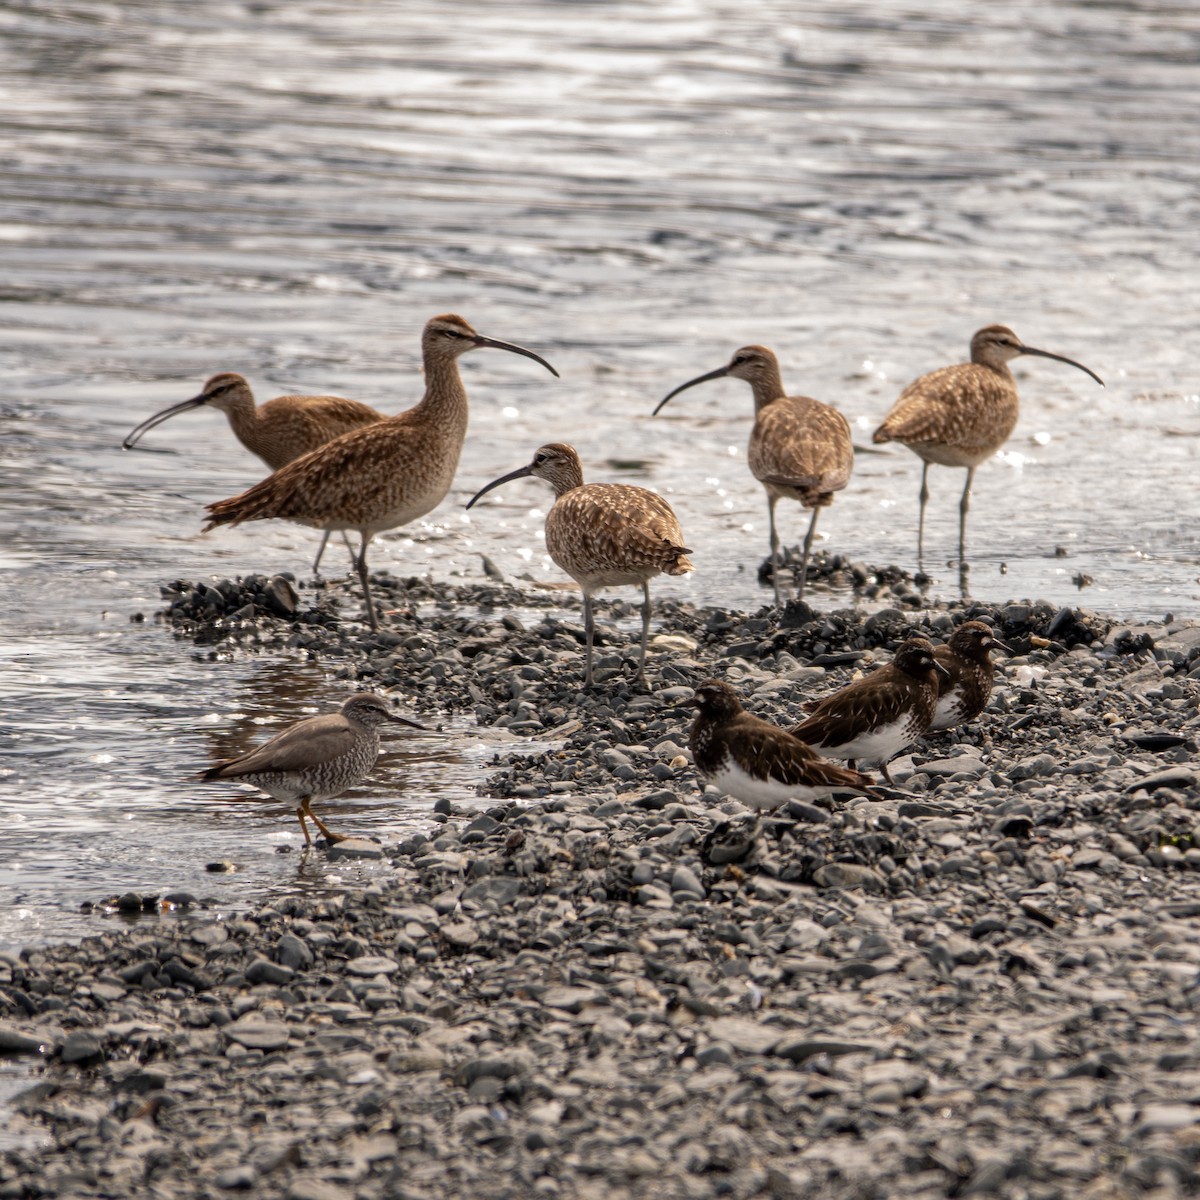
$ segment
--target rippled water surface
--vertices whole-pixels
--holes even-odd
[[[697,575],[655,590],[747,608],[765,600],[753,573],[766,544],[765,501],[744,466],[750,392],[735,380],[706,384],[649,419],[659,397],[754,340],[777,350],[789,388],[839,405],[862,446],[903,385],[922,372],[963,358],[974,329],[1001,320],[1030,343],[1086,362],[1109,386],[1046,359],[1019,362],[1023,417],[1005,453],[979,470],[971,522],[973,594],[1082,603],[1124,615],[1200,615],[1193,464],[1200,414],[1195,295],[1200,214],[1200,23],[1190,2],[1002,4],[680,0],[664,3],[152,3],[0,5],[0,365],[0,580],[4,637],[0,645],[0,946],[69,935],[97,925],[77,904],[115,890],[185,887],[233,905],[266,890],[336,883],[332,867],[298,863],[296,823],[275,805],[216,796],[192,780],[196,769],[303,714],[335,705],[345,692],[318,669],[275,658],[214,663],[132,613],[154,611],[162,581],[307,567],[313,534],[273,522],[199,536],[202,504],[238,491],[265,473],[211,410],[188,413],[146,435],[143,452],[122,453],[121,437],[148,413],[194,394],[209,373],[240,370],[264,398],[283,391],[338,391],[395,412],[419,399],[417,337],[428,315],[457,310],[486,334],[537,348],[562,372],[557,382],[524,359],[483,351],[463,361],[473,418],[456,488],[428,520],[377,543],[376,565],[478,578],[482,552],[507,572],[560,577],[543,557],[537,485],[515,485],[469,519],[462,501],[551,437],[576,443],[593,478],[639,480],[670,495],[696,553]],[[370,787],[327,807],[369,833],[421,822],[437,795],[471,801],[497,740],[464,729],[400,739]],[[860,454],[855,479],[820,522],[827,546],[868,562],[913,566],[918,463],[905,449]],[[934,469],[927,545],[937,563],[934,591],[950,594],[961,472]],[[230,856],[242,871],[205,877],[204,862]],[[781,506],[789,541],[802,530],[797,509]]]

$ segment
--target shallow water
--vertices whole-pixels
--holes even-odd
[[[283,390],[340,392],[394,412],[419,398],[417,334],[428,315],[458,310],[484,332],[545,353],[563,380],[516,356],[481,352],[464,361],[473,421],[454,492],[428,520],[377,543],[377,566],[479,577],[482,552],[508,573],[560,578],[543,556],[537,484],[517,483],[468,516],[464,499],[550,437],[576,443],[593,478],[642,481],[670,495],[696,553],[697,575],[655,590],[744,608],[766,600],[753,574],[766,543],[765,502],[743,463],[751,402],[746,385],[724,380],[684,394],[651,421],[657,399],[753,340],[777,349],[789,387],[839,405],[863,446],[902,386],[922,372],[962,358],[975,328],[1002,320],[1032,344],[1086,362],[1109,386],[1045,359],[1018,362],[1024,414],[1007,451],[979,471],[971,520],[972,591],[982,599],[1041,598],[1135,616],[1200,616],[1192,463],[1200,420],[1196,314],[1200,32],[1191,3],[811,4],[684,0],[658,5],[564,3],[242,4],[199,1],[190,5],[0,5],[2,126],[0,488],[4,760],[0,770],[0,946],[67,936],[98,926],[77,904],[113,891],[185,887],[233,905],[268,889],[321,886],[334,872],[298,870],[297,828],[275,805],[216,798],[191,777],[227,746],[222,730],[261,735],[344,694],[321,670],[271,658],[212,663],[133,612],[153,613],[164,580],[308,567],[312,532],[273,523],[199,536],[203,503],[239,491],[264,473],[213,412],[191,412],[149,433],[140,452],[122,453],[120,439],[147,414],[192,394],[216,370],[241,370],[264,399]],[[471,801],[494,746],[470,735],[402,738],[369,789],[330,805],[330,816],[378,833],[424,818],[436,796]],[[860,454],[855,479],[820,522],[826,545],[867,562],[913,566],[919,466],[906,450]],[[935,469],[927,539],[938,594],[950,594],[961,473]],[[229,856],[244,868],[232,876],[204,876],[204,862]],[[794,542],[803,519],[785,504],[782,529]]]

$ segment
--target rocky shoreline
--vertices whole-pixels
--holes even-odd
[[[0,1156],[0,1198],[250,1195],[291,1200],[471,1197],[779,1197],[1180,1197],[1200,1188],[1200,788],[1190,765],[1200,725],[1200,625],[1119,625],[1088,611],[1028,603],[926,609],[912,578],[825,558],[820,570],[872,592],[873,611],[748,613],[657,603],[647,693],[631,686],[637,623],[633,605],[600,605],[596,690],[584,694],[578,600],[526,587],[372,579],[387,627],[376,635],[341,616],[355,601],[329,587],[309,605],[284,577],[170,586],[161,620],[211,658],[267,650],[311,656],[345,682],[396,690],[415,711],[463,712],[554,748],[502,756],[482,786],[484,812],[438,814],[429,832],[383,848],[391,872],[363,890],[278,900],[223,920],[199,907],[66,945],[0,956],[0,1052],[39,1067],[6,1116],[12,1144]],[[699,792],[685,744],[690,687],[708,674],[730,679],[752,711],[780,723],[918,630],[942,641],[957,621],[984,617],[1013,648],[988,711],[975,724],[921,744],[893,765],[897,790],[824,807],[795,803],[757,825],[739,804]]]

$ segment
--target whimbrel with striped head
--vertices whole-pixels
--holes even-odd
[[[637,678],[643,681],[651,610],[649,580],[660,574],[685,575],[694,569],[676,516],[667,501],[649,489],[623,484],[585,484],[578,454],[572,446],[560,442],[541,446],[530,463],[493,481],[478,491],[465,507],[471,508],[484,494],[511,480],[534,475],[550,483],[556,499],[545,519],[545,538],[548,552],[557,565],[577,582],[582,590],[586,641],[585,686],[591,687],[594,632],[592,596],[604,587],[640,585],[643,592],[641,649]]]
[[[379,755],[379,728],[386,724],[401,724],[420,729],[425,727],[393,712],[385,699],[375,694],[360,692],[344,702],[339,713],[322,714],[299,721],[254,750],[204,771],[200,778],[206,781],[229,780],[253,785],[279,801],[290,804],[299,802],[296,812],[307,846],[312,844],[305,817],[311,818],[329,842],[343,841],[345,836],[333,833],[311,809],[311,803],[335,797],[360,782],[372,769]]]
[[[813,512],[803,546],[798,588],[798,598],[803,598],[809,558],[820,508],[832,503],[833,493],[846,486],[852,471],[854,457],[849,424],[841,413],[822,402],[803,396],[786,396],[776,355],[764,346],[750,345],[736,351],[727,365],[682,384],[667,395],[653,411],[656,415],[671,398],[696,384],[728,376],[748,381],[753,389],[755,418],[749,441],[748,460],[751,471],[767,491],[772,572],[776,606],[781,604],[779,545],[774,509],[780,498],[795,500]]]
[[[174,416],[201,406],[209,406],[224,413],[234,434],[245,448],[262,459],[272,472],[342,434],[382,420],[384,415],[366,404],[334,395],[283,395],[256,406],[252,391],[244,377],[234,372],[223,372],[209,378],[200,394],[162,410],[139,424],[124,440],[122,448],[129,450],[151,429]],[[329,535],[326,530],[313,566],[316,575]]]
[[[697,687],[693,700],[697,710],[689,734],[689,744],[698,773],[710,784],[754,809],[774,809],[790,799],[809,800],[824,798],[837,791],[863,792],[873,783],[869,776],[828,761],[791,733],[745,711],[733,687],[722,681],[708,678]]]
[[[918,378],[905,389],[873,436],[874,443],[897,441],[912,449],[923,461],[918,530],[918,564],[923,563],[923,531],[928,492],[927,475],[930,464],[967,468],[967,477],[960,504],[959,562],[965,566],[965,530],[975,469],[1003,446],[1015,427],[1019,413],[1019,396],[1008,362],[1019,356],[1036,356],[1063,362],[1082,370],[1103,386],[1103,381],[1088,368],[1069,358],[1025,345],[1009,328],[994,324],[975,332],[971,342],[971,362],[942,368]]]
[[[892,782],[887,763],[926,732],[934,717],[938,694],[938,680],[949,673],[936,659],[933,645],[923,637],[910,637],[898,647],[892,661],[818,702],[810,717],[789,731],[822,754],[847,760],[852,768],[860,761],[878,767],[886,780]]]
[[[441,502],[453,481],[468,424],[468,401],[456,361],[463,353],[485,346],[505,350],[533,359],[558,376],[553,367],[535,352],[478,334],[462,317],[450,314],[433,317],[424,328],[422,346],[426,388],[423,399],[415,407],[339,437],[287,465],[242,494],[207,506],[210,517],[205,529],[252,520],[282,518],[325,530],[354,530],[362,537],[356,565],[372,630],[379,628],[368,579],[366,551],[375,533],[405,525],[427,514]]]

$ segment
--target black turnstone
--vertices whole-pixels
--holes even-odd
[[[810,716],[789,731],[823,755],[847,760],[852,767],[860,761],[879,768],[887,782],[893,783],[886,763],[919,738],[929,728],[936,708],[939,678],[949,673],[936,659],[933,645],[923,637],[911,637],[901,644],[890,662],[820,701]]]
[[[697,687],[693,701],[697,709],[689,734],[689,742],[698,773],[711,785],[756,810],[773,809],[792,799],[812,801],[838,791],[864,792],[873,782],[868,776],[825,760],[809,746],[792,734],[743,710],[734,688],[722,681],[708,678]]]
[[[993,687],[994,665],[989,656],[991,649],[1011,650],[1005,643],[996,638],[991,627],[981,621],[971,620],[962,624],[954,631],[947,644],[939,646],[934,651],[936,661],[947,670],[948,676],[938,678],[938,699],[933,720],[928,732],[946,730],[975,719],[987,705]]]

